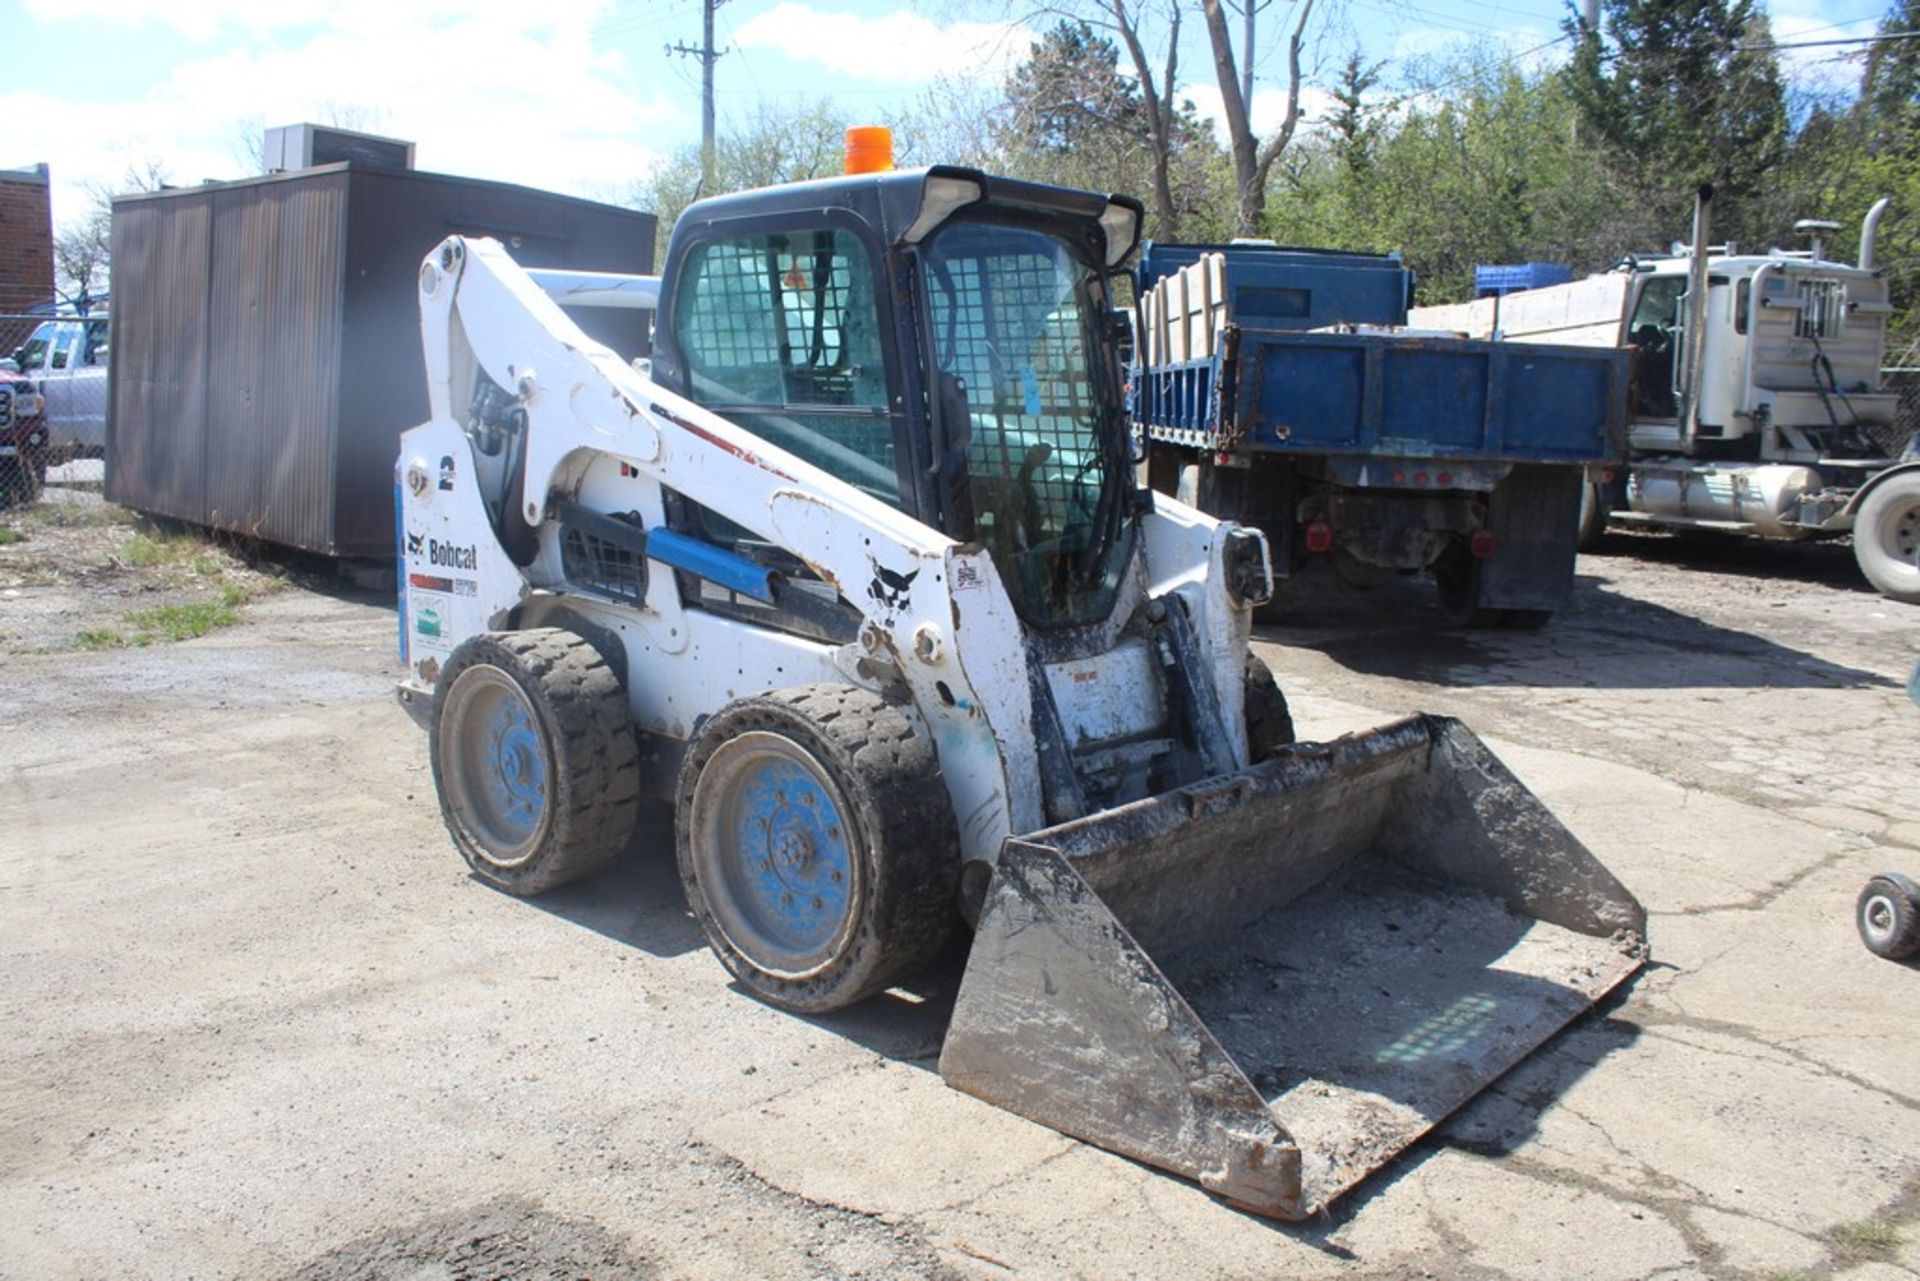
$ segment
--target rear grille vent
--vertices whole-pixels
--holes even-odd
[[[647,582],[647,560],[643,552],[571,523],[563,523],[561,541],[563,573],[571,584],[611,598],[637,605],[644,604]],[[638,535],[639,523],[636,517],[615,516],[608,519],[632,526]],[[631,541],[644,545],[640,536]]]
[[[1801,309],[1796,320],[1795,337],[1819,339],[1826,339],[1838,336],[1841,330],[1844,311],[1844,288],[1838,279],[1804,279],[1800,285]]]

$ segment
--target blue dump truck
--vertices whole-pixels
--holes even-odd
[[[1456,334],[1404,329],[1415,277],[1397,256],[1276,247],[1268,244],[1148,244],[1136,272],[1133,408],[1153,488],[1267,532],[1278,574],[1291,574],[1318,556],[1355,586],[1376,586],[1398,573],[1431,571],[1446,616],[1468,626],[1539,626],[1567,601],[1572,587],[1584,467],[1619,458],[1624,447],[1629,351],[1468,340]]]

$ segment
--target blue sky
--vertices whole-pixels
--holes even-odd
[[[700,0],[14,0],[0,3],[11,52],[0,117],[15,124],[0,147],[0,169],[47,161],[54,176],[56,221],[65,224],[85,212],[89,184],[113,186],[128,169],[157,161],[175,183],[245,176],[247,141],[264,125],[320,119],[413,139],[423,169],[507,180],[589,196],[611,196],[645,174],[660,155],[699,138],[698,64],[665,54],[665,44],[699,41]],[[883,123],[942,77],[1002,79],[1049,17],[1034,5],[947,0],[911,7],[860,0],[729,0],[719,12],[718,96],[723,117],[764,102],[794,104],[830,97],[853,123]],[[1350,49],[1391,62],[1479,41],[1537,61],[1557,58],[1561,0],[1321,0],[1314,22],[1309,81],[1329,82]],[[1870,32],[1887,6],[1877,0],[1769,0],[1776,39],[1819,38]],[[1284,71],[1282,30],[1298,0],[1275,0],[1263,15],[1255,124],[1277,113]],[[1205,111],[1218,104],[1197,13],[1191,19],[1179,82]],[[1808,84],[1845,84],[1856,74],[1827,48],[1793,54],[1792,74]]]

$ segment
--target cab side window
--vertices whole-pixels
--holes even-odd
[[[69,325],[57,326],[50,354],[49,367],[53,369],[65,369],[71,364],[77,337],[76,327]]]
[[[897,507],[901,501],[873,265],[859,239],[844,231],[821,229],[711,241],[690,252],[676,299],[674,333],[687,367],[691,397],[770,441]]]

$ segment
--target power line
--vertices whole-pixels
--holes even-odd
[[[1742,52],[1769,52],[1777,50],[1899,41],[1911,39],[1920,39],[1920,31],[1909,31],[1854,37],[1786,42],[1776,42],[1765,44],[1736,46],[1736,50]]]

